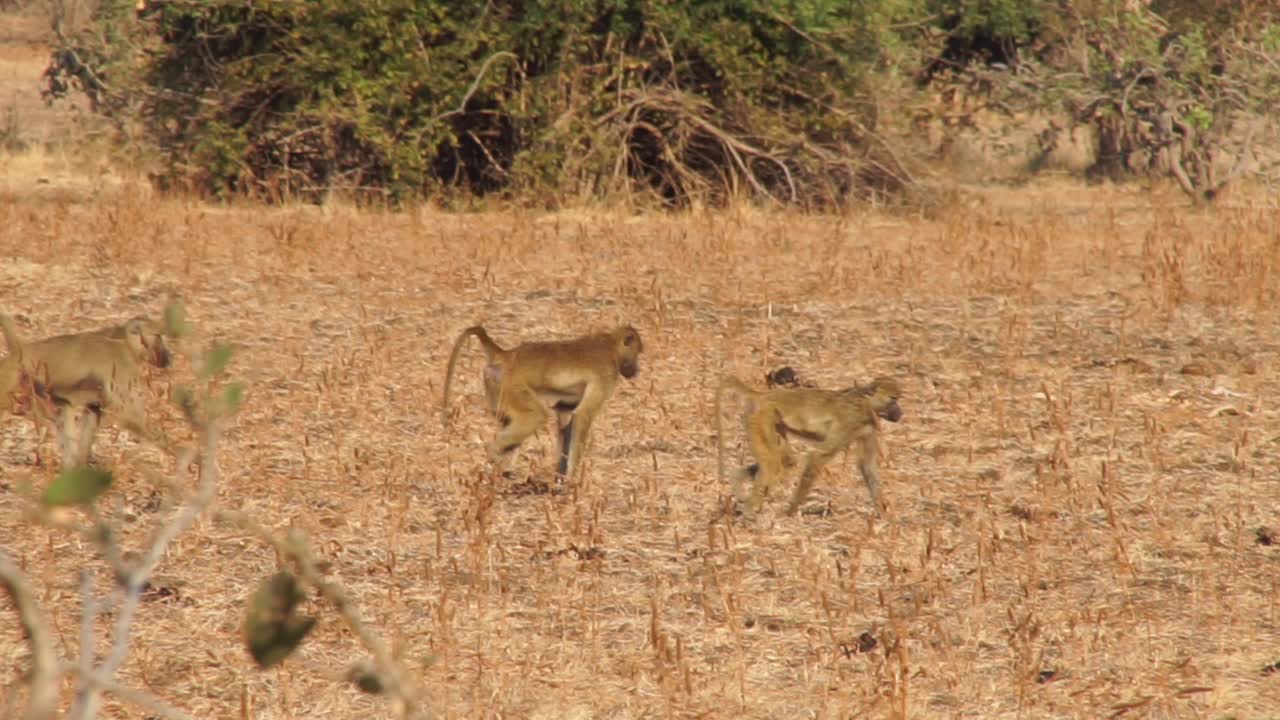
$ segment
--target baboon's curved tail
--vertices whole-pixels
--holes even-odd
[[[449,419],[449,406],[451,386],[456,364],[467,338],[473,336],[477,338],[481,344],[488,361],[492,362],[493,356],[507,352],[493,340],[482,326],[476,325],[464,330],[456,340],[451,352],[447,367],[445,381],[443,389],[442,412],[442,423],[447,427]]]

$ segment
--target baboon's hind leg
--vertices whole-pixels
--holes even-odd
[[[487,449],[489,458],[496,463],[504,461],[530,436],[543,426],[547,420],[548,410],[540,404],[532,388],[504,389],[501,394],[502,404],[499,408],[499,420],[501,427]]]
[[[761,506],[765,496],[769,494],[779,482],[784,471],[786,451],[783,446],[784,441],[777,429],[776,411],[769,407],[763,407],[751,414],[747,421],[748,443],[757,462],[747,467],[746,471],[754,476],[755,481],[747,503],[749,510],[758,510]]]

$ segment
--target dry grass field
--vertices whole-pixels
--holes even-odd
[[[243,510],[277,533],[305,531],[326,571],[419,680],[432,715],[442,718],[1280,718],[1280,330],[1280,213],[1272,198],[1241,195],[1212,210],[1190,210],[1176,192],[1049,182],[1021,189],[981,189],[925,218],[869,212],[836,217],[741,209],[662,216],[608,210],[445,212],[207,204],[159,197],[50,153],[44,132],[68,122],[34,104],[38,41],[29,17],[0,27],[23,41],[0,53],[0,101],[34,144],[21,156],[0,155],[0,306],[30,338],[105,326],[181,298],[197,330],[192,349],[219,338],[239,349],[230,370],[249,392],[220,448],[217,508]],[[273,547],[207,515],[171,545],[137,617],[121,686],[154,694],[197,718],[394,718],[387,700],[359,693],[341,676],[365,650],[319,598],[303,609],[321,620],[299,653],[267,672],[254,668],[241,639],[248,593],[279,566]],[[854,464],[842,457],[828,467],[800,516],[783,517],[777,496],[758,517],[726,514],[731,488],[716,481],[713,388],[723,372],[762,388],[764,372],[785,365],[826,388],[893,374],[904,382],[903,422],[883,425],[881,469],[890,510],[876,519]],[[495,475],[482,453],[495,425],[483,413],[478,346],[464,356],[451,428],[441,428],[441,388],[448,351],[459,330],[481,321],[506,345],[633,322],[647,345],[638,378],[621,385],[595,426],[584,478],[571,488],[549,483],[556,448],[549,426],[521,449],[511,479]],[[0,545],[29,575],[66,659],[79,654],[80,569],[106,576],[105,565],[83,535],[33,521],[23,488],[45,486],[57,471],[28,418],[0,417]],[[100,434],[95,457],[119,477],[100,504],[127,549],[140,548],[173,513],[174,459],[111,427]],[[28,651],[8,596],[0,593],[0,719],[22,706]],[[193,372],[184,364],[151,376],[150,419],[181,439],[188,431],[168,395]],[[154,718],[145,707],[110,696],[103,717]],[[735,461],[742,431],[727,418]],[[95,628],[105,643],[113,616]]]
[[[928,219],[875,214],[823,217],[744,210],[671,216],[500,211],[473,214],[199,205],[126,190],[83,199],[40,189],[0,198],[0,299],[30,337],[100,326],[182,296],[201,336],[235,343],[233,374],[248,384],[248,400],[221,448],[218,505],[247,511],[275,530],[302,529],[368,621],[417,673],[439,718],[1275,717],[1280,704],[1280,624],[1280,549],[1258,533],[1280,523],[1280,393],[1274,380],[1280,346],[1280,211],[1254,206],[1190,212],[1177,194],[1058,185],[988,194]],[[273,671],[254,670],[239,636],[248,590],[278,566],[272,549],[243,532],[206,519],[176,541],[158,569],[167,588],[142,606],[122,683],[157,694],[199,718],[391,717],[389,706],[338,679],[360,650],[350,632],[317,602],[307,606],[323,620],[301,651]],[[729,488],[716,483],[712,399],[716,377],[730,371],[761,387],[764,371],[785,364],[825,387],[892,373],[905,382],[904,422],[884,426],[882,468],[890,512],[875,520],[852,462],[832,463],[800,517],[783,517],[779,497],[758,517],[724,515]],[[577,488],[543,487],[554,462],[550,429],[524,446],[512,480],[492,475],[481,450],[494,428],[481,411],[480,350],[466,354],[453,428],[440,427],[443,366],[456,333],[482,320],[500,342],[565,335],[629,320],[646,339],[640,376],[621,386],[597,424],[585,477]],[[30,421],[7,417],[0,426],[0,542],[29,571],[68,657],[77,653],[78,568],[102,566],[80,536],[31,523],[17,488],[47,483],[54,469],[32,464],[37,445]],[[172,471],[172,459],[109,428],[95,450],[121,477],[103,502],[133,548],[173,511],[156,479]],[[179,436],[184,424],[163,394],[191,370],[154,374],[151,416]],[[18,668],[26,652],[14,621],[0,625],[0,666]],[[144,717],[138,706],[109,704],[107,717]]]

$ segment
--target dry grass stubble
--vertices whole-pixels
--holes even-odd
[[[311,534],[328,569],[415,669],[440,717],[1098,717],[1129,709],[1140,716],[1259,716],[1280,706],[1280,676],[1261,672],[1280,658],[1280,549],[1257,543],[1255,529],[1280,522],[1276,372],[1280,215],[1274,208],[1185,212],[1178,196],[1076,190],[1065,186],[1001,197],[927,221],[871,215],[836,218],[744,211],[672,217],[507,212],[478,215],[206,206],[121,193],[88,204],[55,198],[0,198],[0,297],[32,336],[96,326],[160,307],[168,293],[181,294],[198,329],[241,345],[235,368],[250,388],[246,406],[222,445],[220,503]],[[358,646],[339,622],[324,620],[299,654],[271,672],[254,671],[238,636],[246,594],[276,563],[258,541],[206,520],[177,540],[159,570],[173,591],[143,605],[122,683],[154,692],[199,717],[388,717],[387,705],[337,681]],[[713,382],[725,370],[762,384],[763,371],[784,363],[826,387],[892,372],[905,380],[904,421],[885,428],[883,474],[890,513],[875,523],[851,463],[833,462],[799,518],[780,517],[778,497],[758,520],[720,515],[729,488],[714,484]],[[493,430],[481,411],[478,350],[460,367],[460,417],[447,434],[439,426],[440,383],[451,338],[478,320],[503,344],[633,321],[646,337],[640,376],[622,384],[595,427],[583,485],[560,494],[523,494],[551,475],[554,437],[545,431],[525,446],[513,481],[489,476],[481,447]],[[35,448],[30,424],[7,418],[0,438],[0,536],[27,570],[68,649],[76,643],[78,567],[99,565],[75,536],[27,523],[14,487],[52,474],[29,464]],[[124,524],[126,545],[142,542],[166,506],[148,478],[167,469],[166,459],[107,429],[97,455],[122,471],[105,509]],[[18,668],[25,651],[13,622],[0,633],[0,665]],[[152,415],[169,430],[180,426],[159,382]],[[136,717],[138,708],[108,704],[107,717]]]

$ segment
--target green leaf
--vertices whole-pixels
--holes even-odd
[[[233,352],[229,344],[223,343],[217,343],[209,350],[205,354],[199,375],[203,378],[211,377],[222,372],[231,359]]]
[[[239,408],[243,400],[244,392],[243,384],[234,383],[226,386],[220,396],[211,398],[208,407],[208,412],[211,417],[225,417],[235,413]]]
[[[185,311],[183,305],[179,302],[173,302],[166,306],[164,312],[164,317],[165,333],[168,337],[177,338],[182,338],[189,334],[191,328],[185,317]]]
[[[281,572],[264,579],[251,595],[247,610],[245,628],[246,645],[256,664],[261,668],[270,667],[281,662],[296,650],[301,642],[314,626],[316,619],[295,614],[296,606],[305,597],[295,578],[289,573]]]
[[[1186,121],[1191,125],[1201,131],[1207,131],[1213,126],[1213,116],[1207,109],[1199,105],[1197,105],[1190,108],[1185,115]]]
[[[223,408],[226,413],[233,413],[238,410],[243,401],[244,393],[244,388],[242,384],[238,383],[232,383],[225,387],[222,396],[222,400]]]
[[[248,640],[250,652],[259,668],[268,668],[281,662],[294,652],[314,626],[315,618],[304,617],[291,619],[275,626],[260,628],[257,633],[250,634]]]
[[[81,505],[88,504],[109,487],[113,480],[112,473],[85,466],[79,466],[62,471],[46,489],[42,499],[43,503],[50,506]]]
[[[258,667],[269,667],[277,664],[293,654],[302,643],[302,641],[316,624],[315,618],[294,618],[270,629],[270,633],[257,635],[257,643],[251,634],[249,651]]]

